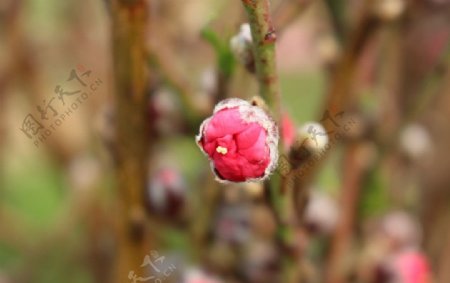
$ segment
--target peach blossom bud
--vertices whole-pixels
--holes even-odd
[[[307,149],[313,152],[319,152],[324,149],[327,145],[329,141],[328,135],[324,127],[320,123],[314,122],[306,122],[297,132],[297,139],[296,137],[297,142],[301,142]]]
[[[247,23],[241,25],[240,30],[238,34],[231,38],[230,43],[230,47],[232,51],[236,57],[250,72],[254,72],[254,58],[252,48],[252,38],[250,25]]]
[[[405,152],[407,156],[414,160],[420,160],[432,151],[432,143],[430,135],[426,128],[418,124],[413,124],[406,126],[401,133],[400,138],[400,145],[401,149]]]
[[[395,256],[393,260],[393,267],[395,282],[404,283],[431,283],[430,269],[428,261],[426,257],[423,253],[419,251],[409,250],[410,251],[405,251]]]
[[[320,233],[328,234],[332,232],[335,228],[337,224],[339,217],[339,209],[336,201],[326,194],[318,192],[313,192],[310,197],[306,207],[305,214],[305,223],[312,231]]]
[[[198,146],[207,155],[210,160],[213,171],[216,175],[218,181],[227,182],[234,182],[257,181],[265,179],[273,172],[277,165],[278,155],[278,127],[274,121],[262,108],[253,105],[243,99],[232,98],[223,101],[216,105],[212,116],[206,119],[200,126],[200,133],[196,138]]]
[[[148,185],[148,194],[150,209],[165,216],[176,216],[181,213],[184,205],[186,194],[186,182],[178,170],[174,168],[166,167],[167,168],[162,168],[152,175]]]

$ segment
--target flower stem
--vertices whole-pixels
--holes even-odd
[[[251,30],[253,43],[253,54],[255,63],[256,75],[259,83],[260,95],[265,101],[268,107],[272,112],[275,119],[280,126],[281,116],[281,98],[276,63],[275,49],[276,35],[271,18],[269,0],[241,0],[247,13]],[[284,203],[286,203],[286,197],[281,194],[280,186],[275,185],[283,182],[284,177],[281,175],[281,179],[273,178],[265,184],[268,204],[274,213],[278,223],[278,233],[277,237],[282,249],[290,249],[291,244],[294,233],[291,227],[284,222],[285,218]],[[297,259],[289,253],[284,259],[282,275],[283,282],[296,282],[293,277],[294,271],[297,265]],[[279,153],[283,151],[281,147],[282,142],[280,141]]]
[[[253,50],[257,77],[259,82],[260,94],[265,100],[273,112],[276,120],[279,121],[280,107],[280,101],[279,82],[276,68],[275,51],[276,34],[271,20],[269,2],[268,0],[241,0],[244,6],[248,16],[252,34],[253,42]]]

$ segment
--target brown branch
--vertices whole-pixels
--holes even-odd
[[[327,264],[325,278],[324,282],[329,283],[341,283],[346,282],[344,267],[348,250],[352,239],[352,233],[356,220],[357,208],[363,182],[367,167],[367,160],[362,160],[361,156],[363,156],[364,144],[361,143],[349,146],[345,155],[343,174],[344,174],[341,187],[341,211],[338,226],[331,244],[331,249]]]
[[[160,43],[159,44],[151,43],[148,51],[149,61],[161,74],[164,80],[179,96],[182,107],[182,111],[186,120],[190,122],[191,125],[197,126],[206,115],[209,109],[203,109],[195,100],[195,90],[187,78],[177,66],[176,58],[172,54],[170,49]]]
[[[354,78],[358,60],[366,43],[378,26],[378,22],[371,14],[367,13],[361,17],[360,22],[353,34],[349,38],[349,42],[345,47],[342,57],[331,73],[330,84],[328,88],[328,94],[324,104],[324,111],[327,110],[331,113],[335,114],[347,109],[350,104],[354,101],[354,96],[352,92],[352,83]],[[299,159],[290,159],[294,169],[288,177],[293,179],[293,185],[295,206],[298,213],[302,212],[304,208],[304,199],[308,197],[301,194],[307,194],[307,190],[310,184],[322,165],[329,151],[328,151],[318,160],[309,165],[312,155]],[[333,124],[329,123],[324,126],[327,132],[335,131]],[[290,152],[300,151],[300,143],[298,148],[293,148]],[[337,142],[330,136],[330,144]],[[298,199],[301,202],[297,203]]]
[[[198,260],[204,259],[207,245],[208,245],[208,234],[211,228],[214,224],[215,211],[218,209],[222,195],[223,188],[219,185],[212,174],[208,174],[208,175],[202,190],[198,192],[199,197],[192,214],[190,223],[190,234],[192,243],[194,247],[193,252],[193,257]]]
[[[449,282],[450,280],[450,269],[448,268],[450,265],[450,231],[447,231],[447,236],[445,237],[447,240],[442,250],[441,256],[438,263],[437,278],[436,282],[441,283]]]
[[[114,0],[112,4],[112,31],[114,66],[114,80],[117,116],[116,132],[118,161],[116,165],[117,172],[119,196],[118,211],[118,249],[116,274],[115,278],[119,283],[128,281],[128,273],[139,268],[145,255],[150,251],[150,246],[154,244],[151,238],[150,230],[146,222],[146,217],[143,202],[146,186],[148,165],[147,161],[150,143],[149,137],[151,130],[150,126],[148,101],[149,77],[146,60],[147,56],[145,42],[146,26],[149,7],[145,0],[127,1]]]
[[[359,59],[365,45],[370,37],[376,29],[378,25],[378,20],[369,14],[365,14],[361,19],[354,33],[350,38],[349,43],[344,47],[344,51],[341,58],[336,67],[332,72],[331,82],[329,86],[328,94],[324,109],[329,111],[332,113],[337,113],[347,109],[354,95],[351,90],[358,59]],[[326,129],[328,132],[329,128]]]
[[[311,0],[283,0],[278,6],[275,10],[274,15],[274,25],[280,34],[284,30],[293,22],[301,16],[308,8],[313,1]]]

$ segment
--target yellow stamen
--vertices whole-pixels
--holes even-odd
[[[222,154],[224,155],[228,152],[227,148],[220,146],[219,145],[216,149],[217,152]]]

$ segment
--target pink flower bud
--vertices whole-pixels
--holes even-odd
[[[184,278],[183,283],[221,283],[222,281],[218,278],[212,275],[210,275],[203,271],[199,269],[188,269],[185,274]]]
[[[404,283],[431,283],[431,275],[429,265],[426,256],[422,253],[418,251],[405,251],[395,257],[393,266],[395,270],[394,272],[397,282]]]
[[[175,217],[181,214],[183,210],[186,194],[186,183],[182,175],[177,169],[169,167],[164,167],[155,172],[151,177],[148,184],[147,192],[149,200],[149,208],[153,211],[164,216]]]
[[[295,125],[288,113],[287,112],[282,115],[282,121],[281,119],[282,127],[282,138],[283,144],[286,150],[290,148],[290,147],[293,143],[295,138]]]
[[[275,122],[268,115],[264,110],[244,100],[234,98],[225,100],[216,105],[212,116],[205,120],[200,127],[200,134],[195,138],[202,151],[210,158],[213,170],[216,174],[218,181],[245,182],[265,179],[276,167],[278,156],[278,129]]]

